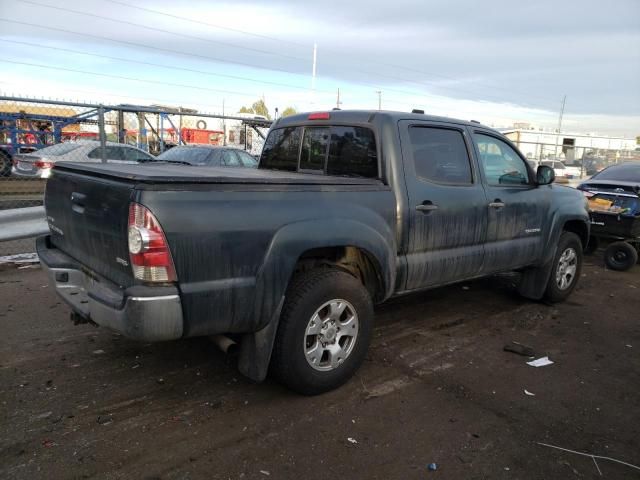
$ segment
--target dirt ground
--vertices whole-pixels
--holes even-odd
[[[610,457],[640,466],[640,265],[625,274],[604,270],[600,257],[590,257],[577,290],[568,302],[553,306],[525,301],[515,294],[508,279],[496,278],[397,299],[378,308],[374,341],[365,365],[351,382],[339,390],[312,399],[295,395],[275,383],[252,384],[237,373],[230,358],[223,356],[207,338],[159,344],[139,344],[100,328],[71,325],[68,308],[56,298],[40,268],[0,271],[0,324],[3,330],[0,345],[0,477],[11,479],[63,478],[150,479],[327,479],[541,479],[640,478],[640,471],[603,460],[598,461],[601,477],[592,459],[541,446],[539,442]],[[534,347],[538,356],[548,355],[555,363],[538,369],[527,365],[527,358],[502,350],[512,340]],[[437,471],[428,471],[429,463],[437,463]]]

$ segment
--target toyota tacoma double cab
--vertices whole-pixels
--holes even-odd
[[[584,194],[569,187],[553,185],[554,171],[543,165],[534,172],[518,149],[501,134],[478,123],[413,113],[337,110],[290,116],[276,121],[269,131],[257,169],[198,167],[157,162],[140,165],[86,164],[56,164],[47,185],[45,202],[50,234],[37,240],[37,251],[55,289],[72,308],[74,318],[104,326],[141,341],[163,341],[198,336],[224,335],[238,342],[238,369],[253,380],[262,381],[268,373],[295,391],[314,395],[343,385],[362,363],[372,336],[375,305],[395,296],[509,271],[520,271],[519,292],[527,298],[561,302],[571,293],[580,277],[583,248],[589,239],[589,221]]]

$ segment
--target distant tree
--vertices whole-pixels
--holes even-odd
[[[246,107],[244,106],[240,108],[239,113],[249,113],[263,116],[267,118],[267,119],[271,119],[268,108],[265,103],[263,99],[259,99],[250,106],[252,107]]]
[[[281,117],[288,117],[286,116],[294,115],[298,113],[295,107],[289,106],[282,111]]]
[[[271,117],[269,113],[269,110],[265,103],[263,99],[259,99],[259,100],[253,103],[251,108],[255,114],[263,116],[269,119],[271,119]]]
[[[636,137],[636,144],[639,145],[640,145],[640,135]]]

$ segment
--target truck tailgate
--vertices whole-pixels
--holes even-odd
[[[134,184],[122,180],[101,177],[86,173],[55,169],[47,184],[45,196],[45,203],[47,219],[51,232],[51,242],[58,248],[72,257],[92,271],[123,287],[133,285],[133,279],[129,259],[127,239],[128,217],[128,210],[133,192]]]

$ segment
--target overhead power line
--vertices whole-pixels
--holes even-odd
[[[100,54],[73,49],[52,46],[20,41],[3,39],[0,38],[0,42],[10,43],[28,46],[43,49],[53,50],[81,55],[142,65],[163,68],[173,71],[182,71],[237,80],[241,80],[256,83],[262,85],[270,85],[305,90],[309,90],[309,87],[265,80],[258,80],[248,77],[234,75],[217,73],[201,70],[172,65],[168,65],[107,55]],[[318,90],[324,93],[334,93],[331,91],[326,91]]]
[[[143,11],[163,16],[209,27],[228,31],[258,38],[270,40],[306,48],[310,48],[310,45],[300,43],[282,39],[275,37],[230,27],[194,19],[173,14],[149,8],[131,4],[123,1],[113,0],[105,0],[105,1],[141,11]]]
[[[138,10],[192,23],[197,24],[259,38],[268,39],[277,42],[298,46],[308,49],[312,48],[312,44],[304,44],[262,34],[215,24],[165,12],[147,7],[143,7],[118,0],[104,0],[111,3]],[[455,77],[438,74],[402,65],[393,64],[377,61],[369,61],[369,63],[386,67],[396,68],[446,80],[460,81],[460,79]],[[505,92],[521,95],[525,95],[529,98],[533,98],[530,92],[522,92],[482,82],[474,82],[476,85],[495,90],[501,90]],[[465,93],[478,93],[472,91],[461,89],[457,87],[451,87],[438,85],[439,88],[458,91]],[[549,102],[556,102],[556,99],[534,95],[533,97]],[[369,75],[372,73],[359,70],[355,70]],[[344,52],[340,50],[339,54],[344,56]],[[397,77],[389,77],[387,78],[397,79]]]
[[[104,40],[129,46],[138,47],[160,52],[173,54],[205,60],[238,65],[254,69],[260,69],[280,72],[289,74],[293,73],[296,74],[298,73],[273,67],[268,67],[258,66],[253,64],[231,60],[224,58],[186,52],[134,42],[88,33],[81,32],[22,21],[4,18],[0,18],[0,22],[10,23],[60,32],[62,33],[82,36],[99,40]]]
[[[259,94],[248,94],[244,92],[239,92],[230,90],[216,89],[193,85],[176,83],[133,77],[88,71],[84,70],[67,68],[59,66],[38,64],[34,63],[9,60],[0,57],[0,63],[6,63],[53,70],[97,76],[115,79],[161,85],[207,91],[241,96],[249,98],[256,98],[260,96]]]
[[[99,19],[159,32],[176,36],[200,41],[250,51],[258,53],[286,58],[301,61],[308,61],[306,59],[285,54],[278,52],[264,50],[236,44],[183,33],[137,23],[121,19],[116,19],[105,16],[92,13],[44,3],[37,2],[32,0],[16,0],[20,2],[65,12]]]

